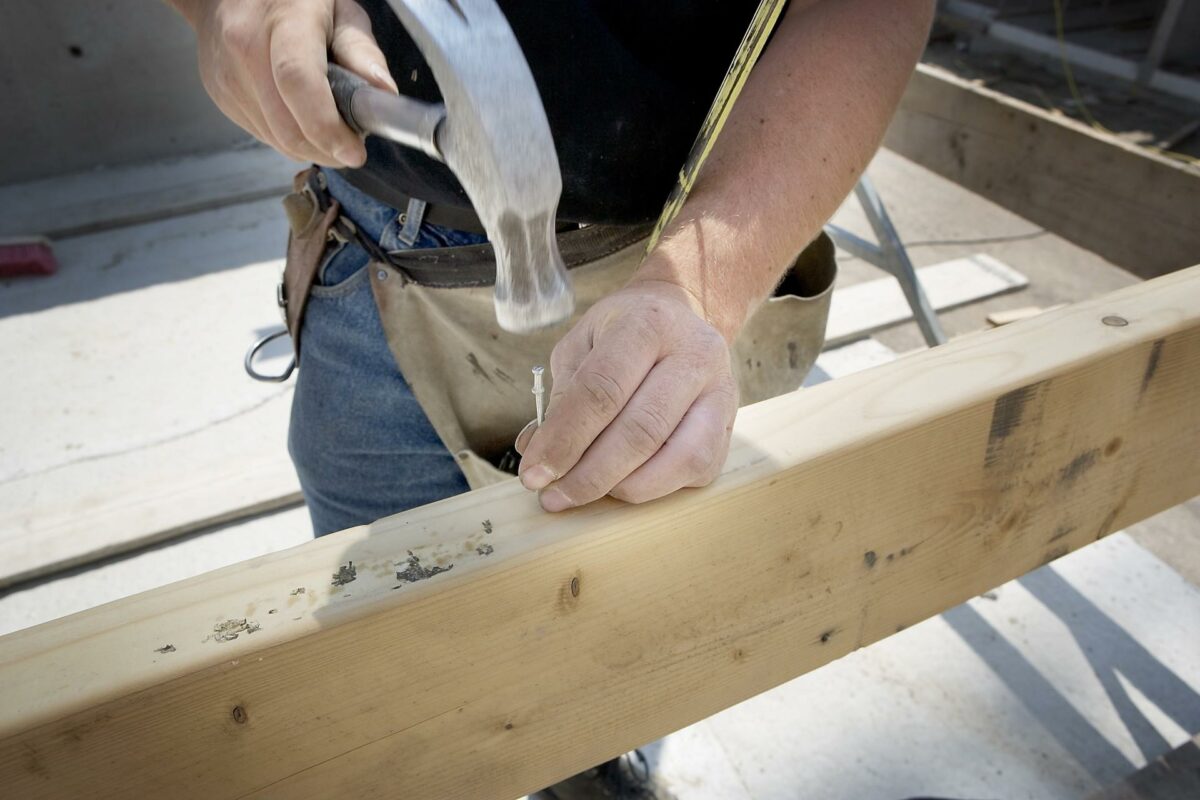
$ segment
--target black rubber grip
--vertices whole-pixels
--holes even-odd
[[[367,133],[355,120],[352,109],[352,102],[354,94],[360,89],[371,86],[367,81],[354,73],[338,65],[330,63],[327,69],[328,80],[339,112],[343,119],[352,129],[361,134]]]

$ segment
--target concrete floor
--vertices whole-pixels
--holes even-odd
[[[1200,730],[1200,501],[1194,500],[933,619],[669,737],[647,749],[682,798],[894,798],[918,794],[1004,798],[1078,798],[1125,775]],[[96,345],[104,375],[55,366],[52,396],[73,403],[81,390],[101,436],[84,441],[88,458],[117,446],[135,419],[145,439],[199,426],[212,435],[217,415],[169,413],[175,402],[186,409],[215,396],[228,414],[256,401],[257,388],[233,369],[247,334],[275,320],[268,300],[232,305],[217,292],[191,292],[188,313],[218,331],[193,361],[169,327],[179,312],[162,310],[176,282],[212,283],[212,265],[178,263],[164,274],[139,273],[127,289],[107,295],[86,292],[86,280],[66,281],[61,304],[25,297],[18,311],[6,303],[0,315],[24,331],[20,340],[0,336],[0,356],[23,381],[45,353],[53,365],[63,361],[60,344],[46,334],[69,329],[69,318],[120,319],[121,347],[111,353]],[[918,267],[984,251],[1028,276],[1029,289],[945,313],[942,322],[951,335],[981,329],[990,310],[1074,301],[1126,285],[1135,279],[1111,265],[889,152],[879,154],[870,171]],[[302,506],[220,528],[0,593],[0,632],[10,631],[308,539]],[[49,405],[25,399],[26,417],[0,421],[1,463],[14,475],[30,464],[53,469],[81,429]],[[202,223],[254,244],[241,263],[231,249],[221,270],[247,287],[267,284],[277,268],[263,242],[272,225],[268,212],[248,206],[158,223],[160,231],[186,230]],[[878,333],[876,339],[899,353],[923,345],[914,324]],[[841,285],[881,277],[877,269],[850,258],[842,260]],[[866,236],[862,215],[851,200],[834,220]],[[162,242],[137,242],[138,229],[120,233],[137,252],[167,252]],[[60,253],[82,261],[89,257],[83,239],[64,243]],[[268,404],[277,431],[291,397]],[[130,372],[128,359],[154,365],[155,373]],[[147,306],[140,325],[129,324],[139,302]],[[201,397],[178,387],[190,385],[204,387]],[[33,421],[38,435],[14,428]]]

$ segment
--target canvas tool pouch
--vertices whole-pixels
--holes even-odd
[[[407,264],[428,273],[430,265],[444,268],[449,285],[457,268],[469,273],[493,261],[490,244],[389,253],[389,264],[371,263],[371,285],[388,342],[398,366],[446,447],[454,454],[472,489],[512,477],[493,466],[512,445],[517,434],[535,416],[530,367],[549,364],[553,346],[594,302],[625,285],[645,255],[647,228],[591,226],[560,234],[559,243],[576,291],[577,308],[573,319],[537,333],[520,335],[502,330],[495,321],[492,285],[456,286],[416,282],[404,271]],[[833,243],[823,234],[799,256],[775,294],[759,308],[736,341],[732,357],[744,405],[797,389],[821,350],[836,270]]]

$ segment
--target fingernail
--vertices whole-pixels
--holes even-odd
[[[574,504],[566,494],[559,487],[553,487],[541,493],[540,498],[540,502],[543,509],[549,512],[559,512],[565,510],[574,506]]]
[[[349,145],[339,145],[334,150],[334,156],[342,163],[350,167],[361,167],[365,161],[364,152]]]
[[[372,64],[370,71],[373,77],[390,87],[398,93],[398,87],[388,71],[378,64]]]
[[[556,479],[555,475],[548,467],[543,464],[538,464],[520,473],[520,479],[525,488],[532,491],[539,491],[544,488]]]

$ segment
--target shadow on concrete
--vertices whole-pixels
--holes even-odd
[[[1020,579],[1020,583],[1066,624],[1088,660],[1128,731],[1148,761],[1172,749],[1170,744],[1139,711],[1117,677],[1118,672],[1186,731],[1200,730],[1200,696],[1050,567],[1044,567]],[[942,614],[949,625],[992,670],[1042,726],[1099,784],[1106,785],[1121,780],[1138,768],[1098,730],[1071,703],[1022,653],[970,605],[964,604]]]
[[[991,669],[1052,737],[1101,785],[1112,783],[1130,774],[1136,767],[1083,716],[1033,664],[980,614],[969,605],[963,604],[944,613],[943,618],[963,640]]]
[[[1173,721],[1189,733],[1200,730],[1200,696],[1054,570],[1048,568],[1038,570],[1021,578],[1019,582],[1065,624],[1084,654],[1122,721],[1147,762],[1172,749],[1170,744],[1138,709],[1119,679],[1118,674],[1122,676]]]

